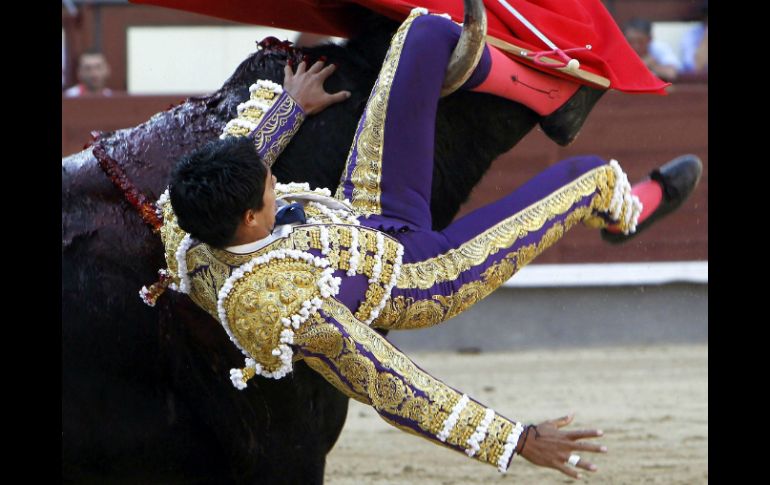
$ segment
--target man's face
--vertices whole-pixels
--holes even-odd
[[[645,32],[632,28],[628,28],[625,33],[627,40],[636,53],[643,58],[648,54],[648,48],[651,38]]]
[[[98,93],[105,87],[110,71],[105,59],[101,54],[86,54],[81,56],[78,71],[78,80],[85,85],[89,92]]]
[[[275,216],[277,208],[276,204],[275,185],[277,181],[276,177],[272,174],[272,171],[268,168],[266,176],[264,193],[263,198],[263,207],[257,214],[261,227],[265,228],[271,232],[275,224]]]

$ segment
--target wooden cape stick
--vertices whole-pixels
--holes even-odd
[[[564,67],[556,67],[555,69],[563,73],[597,85],[605,89],[609,89],[610,85],[610,80],[602,76],[580,69],[572,69]],[[531,51],[520,47],[487,34],[486,40],[489,44],[509,53],[516,55],[517,57],[533,59],[527,56]],[[540,58],[544,63],[558,64],[561,62],[545,57]]]

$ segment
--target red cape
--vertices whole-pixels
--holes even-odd
[[[669,85],[653,75],[629,45],[621,31],[600,0],[506,0],[557,46],[562,49],[591,45],[593,49],[569,54],[580,61],[582,69],[608,78],[612,89],[628,92],[665,94],[664,88]],[[404,19],[414,7],[425,7],[432,13],[449,13],[455,21],[463,22],[463,0],[188,0],[131,0],[132,3],[151,4],[240,22],[343,37],[349,37],[357,33],[362,6],[399,21]],[[484,0],[488,21],[488,34],[531,51],[551,50],[496,0]],[[533,67],[560,77],[567,77],[557,71],[529,63]]]

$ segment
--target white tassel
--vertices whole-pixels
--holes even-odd
[[[190,290],[190,283],[188,275],[186,260],[186,255],[193,242],[192,237],[188,234],[186,234],[180,243],[175,254],[175,256],[177,263],[177,272],[180,282],[178,290],[179,292],[187,294]]]
[[[468,438],[467,443],[470,448],[466,449],[466,453],[469,457],[473,457],[480,449],[480,445],[486,437],[488,429],[493,420],[495,413],[492,409],[487,409],[484,417],[477,427],[474,433]]]
[[[632,187],[627,176],[620,166],[617,160],[611,159],[610,164],[615,175],[615,184],[608,211],[611,218],[615,221],[620,222],[624,229],[624,234],[628,234],[636,232],[636,228],[639,216],[642,212],[643,206],[639,198],[631,193]]]
[[[506,443],[504,446],[504,450],[498,462],[498,469],[501,473],[505,473],[508,468],[508,463],[515,450],[520,435],[523,430],[523,424],[516,422],[513,429],[506,439]]]
[[[457,422],[462,411],[470,401],[466,394],[463,394],[460,400],[455,405],[452,410],[452,411],[445,421],[441,431],[436,436],[440,441],[445,442]]]

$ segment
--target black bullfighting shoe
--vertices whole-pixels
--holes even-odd
[[[541,118],[539,124],[546,135],[560,146],[567,146],[574,141],[588,116],[594,106],[607,90],[594,88],[582,84],[575,94],[554,112]]]
[[[651,180],[659,183],[662,190],[662,196],[656,208],[644,220],[640,220],[636,228],[636,232],[627,235],[607,228],[601,230],[601,235],[604,240],[616,244],[624,243],[640,233],[660,219],[677,209],[689,196],[697,185],[702,173],[702,162],[696,155],[683,155],[672,160],[661,167],[652,171],[649,176]]]

